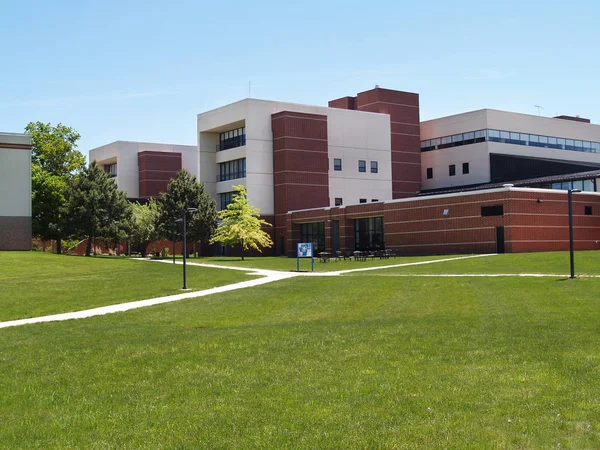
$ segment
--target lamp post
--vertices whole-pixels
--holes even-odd
[[[578,189],[568,189],[568,206],[569,228],[569,237],[570,259],[570,277],[571,279],[575,278],[574,269],[574,239],[573,226],[572,203],[572,193],[582,192]]]
[[[183,290],[187,290],[186,273],[186,262],[187,253],[186,230],[186,218],[187,212],[193,212],[199,210],[196,208],[184,208],[182,211],[182,230],[183,252]]]

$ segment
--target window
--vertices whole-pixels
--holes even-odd
[[[367,199],[359,199],[359,203],[367,203]]]
[[[334,171],[341,171],[342,169],[342,160],[338,158],[334,158]]]
[[[371,173],[378,173],[378,162],[376,161],[372,161],[370,162],[371,166]]]
[[[315,222],[313,223],[309,223],[301,224],[301,242],[306,243],[313,243],[313,252],[317,254],[320,252],[325,251],[325,239],[324,222]]]
[[[494,205],[492,206],[482,206],[481,209],[481,215],[482,217],[495,216],[502,216],[503,214],[503,205]]]
[[[366,161],[364,160],[359,160],[358,163],[358,171],[361,172],[366,172]]]
[[[343,199],[341,198],[335,198],[334,202],[335,204],[335,206],[342,206],[343,204]]]
[[[355,219],[355,250],[372,250],[385,249],[383,219],[382,217],[372,217],[374,218]]]
[[[600,153],[600,142],[594,142],[548,136],[523,133],[510,131],[489,129],[469,132],[421,141],[421,152],[467,145],[486,141],[504,143],[518,145],[576,151],[592,153]]]
[[[585,215],[592,215],[592,206],[585,206]]]
[[[469,174],[469,163],[467,162],[462,164],[462,173],[465,174]]]
[[[242,178],[246,177],[246,158],[224,162],[219,164],[219,174],[216,181],[226,181],[234,179]]]
[[[117,175],[117,164],[116,163],[112,164],[104,165],[104,171],[109,174],[111,178],[116,177]]]
[[[456,168],[454,164],[453,165],[449,165],[449,176],[455,176],[456,172]]]
[[[427,168],[427,179],[432,179],[433,177],[433,168]]]
[[[224,193],[220,193],[218,196],[219,201],[218,204],[220,208],[220,210],[224,210],[228,207],[226,206],[231,203],[233,198],[233,192],[226,192]]]
[[[376,199],[372,199],[371,202],[377,202],[380,200]]]
[[[219,137],[219,143],[217,146],[217,151],[220,151],[238,147],[245,145],[246,143],[245,127],[241,127],[236,129],[221,133]]]

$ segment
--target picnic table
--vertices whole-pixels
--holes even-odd
[[[326,263],[324,262],[329,262],[331,258],[331,253],[327,252],[321,252],[317,255],[319,256],[321,262]]]

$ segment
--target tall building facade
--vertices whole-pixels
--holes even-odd
[[[273,224],[274,254],[286,254],[287,212],[293,210],[375,202],[416,195],[420,185],[420,160],[418,95],[376,88],[353,97],[334,100],[326,107],[248,99],[210,111],[198,115],[199,178],[216,200],[218,209],[223,209],[231,200],[233,186],[242,185],[246,188],[249,202],[259,208],[264,218]]]

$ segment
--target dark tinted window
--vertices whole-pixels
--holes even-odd
[[[491,216],[502,216],[503,214],[503,205],[494,205],[492,206],[485,206],[481,207],[481,215],[482,217]]]

